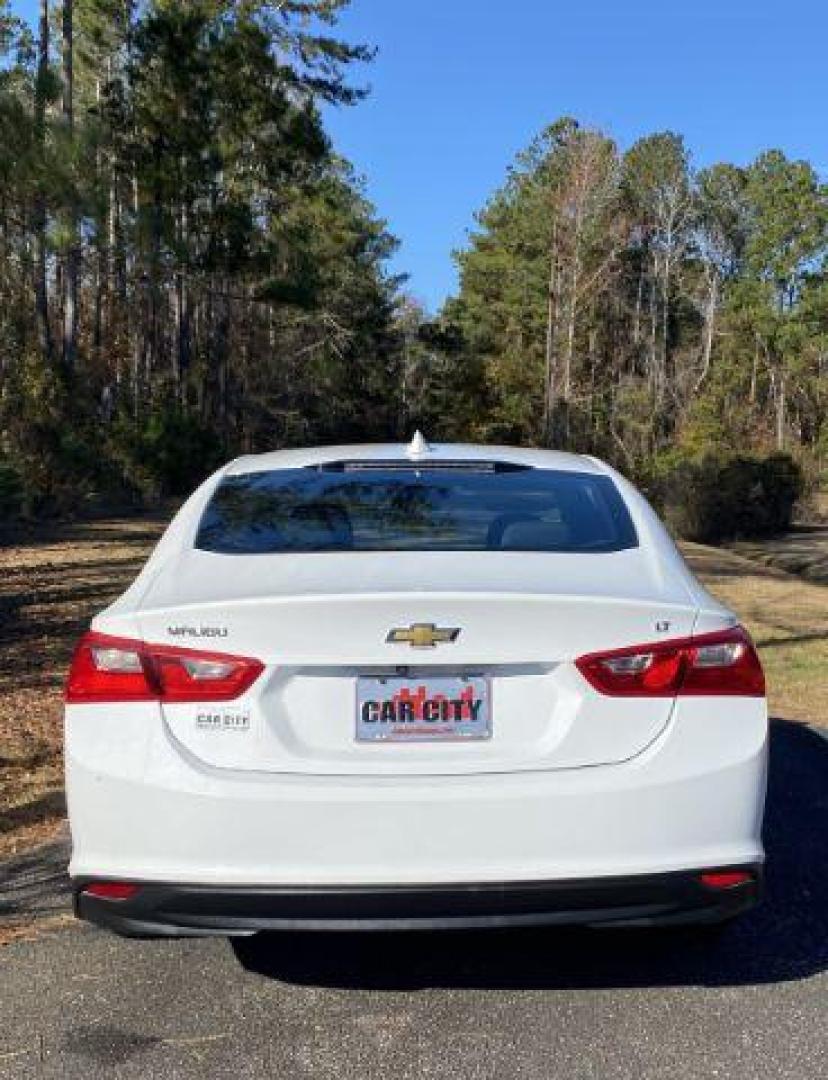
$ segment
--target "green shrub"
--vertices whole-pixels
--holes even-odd
[[[21,356],[5,383],[0,384],[0,519],[72,517],[88,513],[124,508],[170,496],[185,495],[225,457],[220,439],[199,420],[172,406],[140,421],[123,415],[110,422],[101,422],[94,400],[80,396],[72,379],[58,369],[45,366],[37,357]]]
[[[84,512],[97,498],[108,504],[113,491],[123,487],[118,473],[101,450],[100,428],[90,417],[89,405],[64,371],[44,364],[38,357],[25,354],[17,357],[4,382],[0,383],[0,428],[2,435],[0,466],[0,512],[7,518],[20,517],[27,518],[77,515]]]
[[[779,453],[764,458],[744,457],[721,458],[713,455],[691,458],[673,454],[659,460],[644,485],[670,527],[681,538],[707,543],[768,537],[786,530],[790,525],[794,507],[804,490],[802,471],[792,457]]]
[[[113,424],[110,440],[111,452],[126,480],[148,502],[168,496],[187,496],[194,487],[220,464],[225,457],[220,438],[200,420],[173,409],[138,422],[122,417]]]
[[[0,460],[0,525],[20,516],[23,505],[23,486],[22,479],[18,471],[10,461]]]

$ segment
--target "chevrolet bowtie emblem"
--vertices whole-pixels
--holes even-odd
[[[460,633],[460,628],[443,628],[430,624],[418,623],[406,628],[395,628],[390,631],[386,639],[387,643],[407,644],[415,648],[432,648],[439,644],[455,642]]]

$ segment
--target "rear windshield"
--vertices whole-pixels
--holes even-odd
[[[456,467],[327,466],[260,472],[226,477],[216,490],[201,519],[194,546],[204,551],[238,555],[348,551],[507,551],[607,553],[637,546],[636,532],[624,502],[609,476],[508,466],[474,466],[459,463]]]

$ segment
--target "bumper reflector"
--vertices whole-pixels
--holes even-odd
[[[134,884],[117,882],[100,882],[85,886],[82,892],[97,898],[117,901],[131,899],[138,891],[138,886]]]
[[[754,881],[754,875],[748,871],[732,870],[734,871],[714,871],[702,873],[699,879],[703,885],[711,889],[722,890],[733,888]]]

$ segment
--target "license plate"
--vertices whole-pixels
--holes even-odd
[[[490,689],[488,679],[483,676],[439,677],[422,678],[412,677],[360,677],[357,682],[356,739],[361,742],[395,742],[481,740],[491,737]]]

